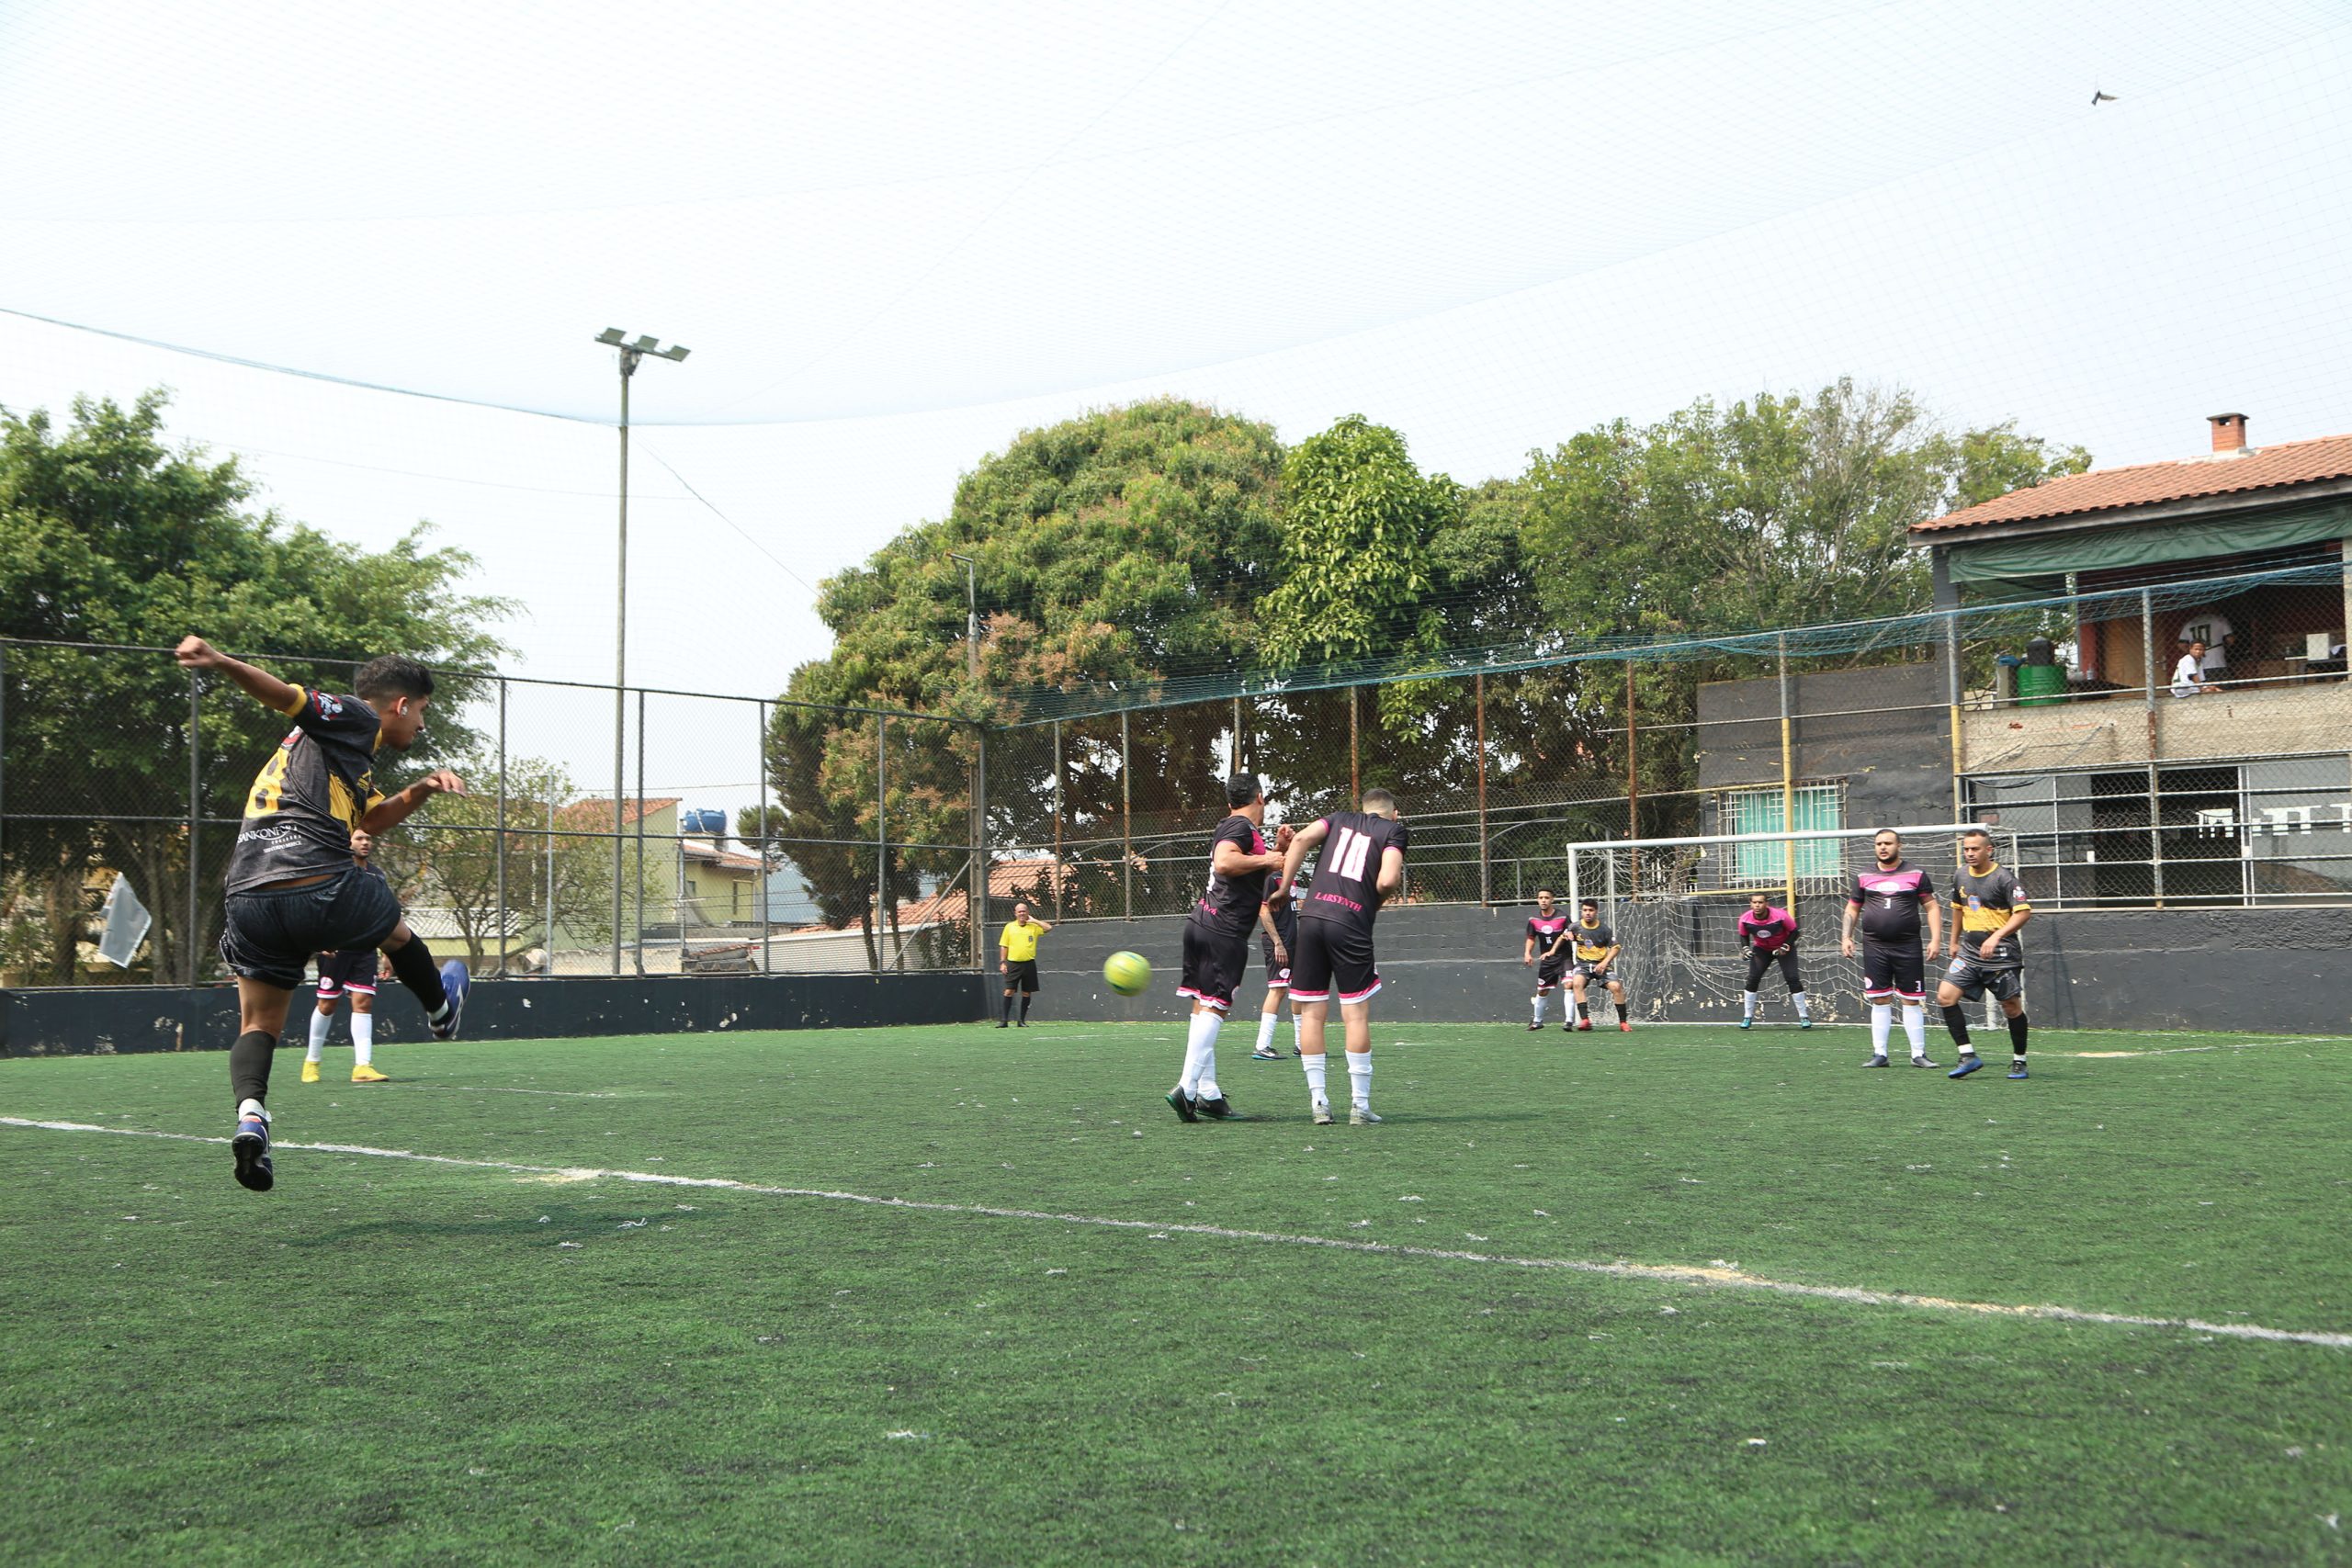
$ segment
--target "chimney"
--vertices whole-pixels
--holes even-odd
[[[2246,438],[2246,416],[2237,412],[2209,416],[2211,431],[2212,453],[2218,456],[2233,456],[2242,454],[2249,449]]]

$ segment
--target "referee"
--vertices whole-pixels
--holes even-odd
[[[1021,991],[1019,1022],[1024,1028],[1032,998],[1038,988],[1037,949],[1040,937],[1052,929],[1048,924],[1032,919],[1026,901],[1016,901],[1012,919],[1002,928],[1000,936],[1000,969],[1005,977],[1002,1008],[997,1028],[1007,1028],[1012,1021],[1012,1004],[1016,987]]]

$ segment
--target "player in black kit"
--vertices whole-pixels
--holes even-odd
[[[1544,1028],[1545,1009],[1551,992],[1559,987],[1566,973],[1568,957],[1565,934],[1570,922],[1568,917],[1558,909],[1551,890],[1539,888],[1537,912],[1526,920],[1523,964],[1537,967],[1529,1031],[1539,1032]]]
[[[1995,863],[1990,834],[1974,829],[1962,837],[1963,863],[1953,892],[1954,919],[1951,941],[1943,954],[1951,961],[1939,985],[1938,998],[1942,1015],[1960,1052],[1960,1062],[1949,1077],[1965,1077],[1984,1066],[1975,1053],[1960,1001],[1989,993],[2001,1003],[2014,1048],[2009,1078],[2026,1079],[2029,1029],[2023,997],[2023,955],[2019,933],[2033,913],[2030,900],[2014,874]]]
[[[1274,1042],[1282,1008],[1289,989],[1293,958],[1299,937],[1295,901],[1285,900],[1278,910],[1270,904],[1261,908],[1261,953],[1268,972],[1267,991],[1261,1008],[1259,1037],[1251,1057],[1258,1060],[1279,1060],[1283,1054]],[[1297,1009],[1293,1004],[1294,1050],[1296,1044]]]
[[[1302,900],[1298,949],[1293,960],[1292,996],[1300,1008],[1300,1051],[1316,1124],[1332,1121],[1326,1089],[1325,1028],[1330,998],[1336,988],[1340,1004],[1351,1091],[1351,1125],[1377,1123],[1370,1103],[1372,1067],[1368,1004],[1382,984],[1375,964],[1372,932],[1381,903],[1400,886],[1409,833],[1388,790],[1364,791],[1361,811],[1333,813],[1303,829],[1291,840],[1279,880],[1268,897],[1277,903],[1293,893],[1305,855],[1320,846],[1317,872]]]
[[[1246,968],[1250,942],[1265,900],[1267,876],[1283,866],[1283,851],[1291,842],[1291,829],[1279,829],[1275,847],[1270,851],[1261,833],[1267,802],[1255,774],[1236,773],[1227,781],[1226,791],[1232,812],[1219,823],[1212,845],[1208,883],[1183,928],[1181,995],[1193,1002],[1185,1059],[1178,1085],[1165,1098],[1182,1121],[1238,1119],[1216,1082],[1214,1044]]]
[[[454,1037],[464,996],[465,970],[456,960],[438,972],[424,943],[414,936],[381,873],[355,862],[352,832],[381,834],[440,793],[465,793],[458,775],[440,769],[387,798],[373,789],[373,753],[384,744],[406,750],[420,736],[434,682],[425,667],[402,656],[381,657],[358,670],[353,696],[305,689],[217,651],[200,637],[189,636],[175,650],[181,666],[220,672],[253,697],[292,719],[294,727],[254,779],[227,868],[221,957],[238,980],[242,1030],[229,1055],[238,1122],[232,1144],[237,1181],[253,1190],[268,1190],[274,1183],[266,1097],[271,1061],[292,997],[314,952],[382,949],[400,980],[418,997],[435,1038]]]
[[[1923,914],[1927,933],[1925,952],[1933,952],[1940,938],[1941,918],[1933,886],[1926,872],[1905,862],[1899,835],[1887,829],[1873,835],[1874,865],[1853,878],[1843,924],[1840,950],[1849,959],[1856,955],[1856,925],[1860,929],[1865,998],[1871,1007],[1873,1055],[1864,1066],[1885,1067],[1894,1004],[1899,998],[1914,1067],[1936,1067],[1925,1054],[1924,953],[1920,939]]]

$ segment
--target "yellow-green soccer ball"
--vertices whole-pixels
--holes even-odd
[[[1151,976],[1151,965],[1143,956],[1132,952],[1120,952],[1112,955],[1105,963],[1103,972],[1105,982],[1118,994],[1130,997],[1139,995],[1148,987]]]

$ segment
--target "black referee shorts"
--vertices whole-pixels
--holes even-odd
[[[1335,989],[1342,1005],[1366,1001],[1381,988],[1382,981],[1376,968],[1372,934],[1338,920],[1302,919],[1290,986],[1292,1000],[1307,1002],[1329,1000]]]
[[[1037,960],[1033,958],[1025,960],[1009,960],[1003,976],[1004,988],[1009,991],[1017,988],[1027,993],[1035,993],[1039,988]]]

